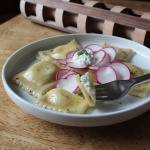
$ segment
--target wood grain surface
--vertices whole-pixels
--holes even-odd
[[[129,26],[130,27],[134,27],[142,29],[149,31],[150,31],[150,20],[142,18],[140,18],[124,14],[122,14],[114,12],[110,11],[112,12],[99,8],[96,8],[83,5],[82,5],[75,3],[70,2],[68,3],[63,1],[57,0],[50,0],[52,1],[46,0],[27,0],[25,1],[30,2],[34,4],[38,3],[39,4],[53,8],[64,9],[62,10],[68,11],[72,13],[82,14],[93,18],[105,20],[109,20],[113,22],[117,23],[121,25]],[[58,4],[59,1],[59,6]],[[97,11],[98,10],[100,11]]]
[[[3,88],[1,81],[0,82],[0,150],[78,150],[125,150],[150,150],[150,111],[144,114],[137,118],[124,123],[106,127],[86,128],[80,128],[63,126],[50,123],[36,118],[30,115],[25,113],[12,102],[11,102]],[[35,40],[50,36],[64,34],[58,31],[35,24],[25,19],[20,15],[16,17],[5,23],[0,26],[0,71],[3,64],[7,57],[11,54],[18,48],[26,44]]]
[[[98,0],[98,1],[107,3],[111,4],[124,6],[132,9],[135,9],[147,12],[148,11],[149,13],[150,9],[150,1],[148,0]],[[85,0],[83,1],[87,1],[89,0]]]

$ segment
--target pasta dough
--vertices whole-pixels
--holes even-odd
[[[134,51],[132,49],[126,48],[122,48],[114,47],[105,43],[102,47],[106,48],[109,47],[110,48],[111,47],[115,49],[116,51],[116,55],[115,60],[119,60],[123,61],[128,62],[130,61],[134,54]]]
[[[54,60],[51,55],[51,50],[45,50],[43,51],[39,51],[37,57],[38,60],[52,60],[50,61]]]
[[[81,92],[88,103],[90,107],[91,106],[92,107],[93,105],[94,107],[96,102],[95,95],[93,98],[93,95],[89,93],[83,84],[81,83],[79,75],[76,77],[77,81],[77,82],[81,91]]]
[[[130,90],[129,93],[129,95],[137,96],[138,97],[142,97],[142,98],[146,96],[150,93],[150,81],[148,81],[143,83],[133,86]],[[131,73],[131,77],[134,78],[140,76],[142,76],[146,74],[150,73],[150,71],[142,69],[132,64],[128,63],[126,63],[129,68]]]
[[[27,70],[20,73],[15,76],[14,79],[15,83],[19,85],[21,87],[27,91],[31,94],[37,97],[38,97],[44,94],[50,89],[53,87],[54,87],[54,80],[55,74],[58,68],[57,67],[55,64],[51,63],[51,61],[44,61],[46,60],[37,62],[29,67]]]
[[[74,40],[72,40],[72,41],[68,43],[57,47],[53,49],[52,53],[51,51],[51,56],[56,59],[65,59],[67,53],[71,51],[74,51],[79,48],[79,47],[78,43]]]
[[[46,93],[46,95],[45,95],[41,98],[40,99],[38,103],[41,106],[45,108],[46,108],[62,112],[80,113],[85,113],[86,111],[89,107],[89,106],[86,100],[84,99],[80,96],[76,94],[71,93],[63,89],[59,88],[54,88],[56,89],[53,89]]]

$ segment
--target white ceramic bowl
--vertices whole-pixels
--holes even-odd
[[[45,109],[39,107],[34,104],[34,98],[12,84],[10,80],[15,74],[23,70],[28,67],[30,63],[31,63],[35,60],[35,56],[39,50],[44,50],[49,49],[67,42],[73,39],[75,39],[84,46],[91,43],[103,44],[102,43],[106,42],[112,45],[124,48],[132,48],[136,53],[132,60],[132,63],[138,66],[146,69],[150,69],[150,49],[147,48],[135,42],[122,38],[104,35],[90,34],[71,34],[73,35],[68,35],[52,37],[31,43],[22,48],[18,50],[8,58],[3,67],[2,74],[2,79],[5,89],[11,100],[24,110],[24,111],[33,115],[36,117],[52,122],[65,125],[74,126],[88,126],[86,127],[94,126],[98,126],[109,125],[117,123],[122,122],[135,117],[141,114],[146,111],[150,108],[150,96],[141,99],[129,96],[127,96],[122,99],[116,101],[110,102],[98,102],[95,109],[91,110],[86,114],[75,114],[63,113]]]

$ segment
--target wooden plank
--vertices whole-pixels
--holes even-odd
[[[29,2],[34,3],[38,3],[43,5],[48,6],[52,8],[57,8],[74,13],[86,15],[97,19],[109,20],[122,25],[126,25],[126,26],[139,28],[145,30],[150,31],[150,20],[133,16],[128,15],[124,14],[117,13],[115,12],[111,12],[103,9],[90,7],[83,5],[78,4],[70,2],[65,2],[57,0],[50,0],[52,1],[46,0],[26,0]],[[59,1],[59,6],[58,4]]]

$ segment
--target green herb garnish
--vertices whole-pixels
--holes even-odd
[[[89,54],[86,50],[82,50],[78,52],[78,56],[85,54],[85,55],[89,55]]]

